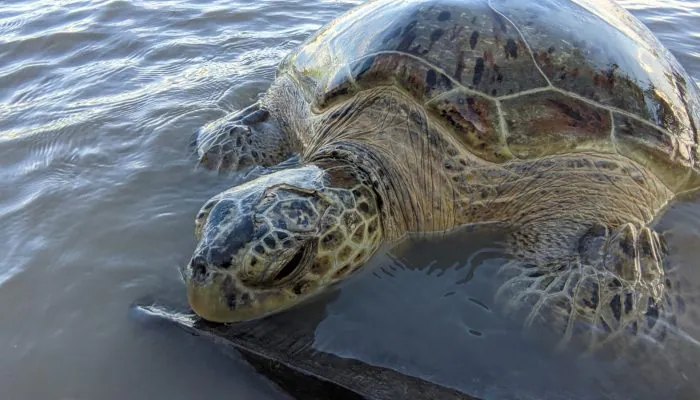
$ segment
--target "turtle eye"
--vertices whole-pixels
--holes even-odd
[[[307,246],[303,246],[280,270],[276,276],[273,279],[274,282],[278,282],[283,280],[291,275],[301,265],[307,250]]]

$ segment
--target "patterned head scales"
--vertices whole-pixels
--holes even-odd
[[[182,271],[187,286],[191,306],[201,317],[218,322],[232,322],[257,318],[288,308],[317,293],[327,286],[345,277],[364,264],[379,246],[380,238],[378,210],[362,197],[372,198],[371,190],[349,190],[325,187],[323,171],[316,167],[306,167],[297,169],[282,171],[260,178],[217,195],[204,205],[196,218],[195,231],[199,243],[190,262]]]

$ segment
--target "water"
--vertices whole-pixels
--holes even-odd
[[[0,224],[3,233],[0,249],[0,385],[6,399],[115,399],[219,397],[273,399],[286,397],[245,364],[194,337],[162,335],[144,328],[127,317],[132,301],[155,292],[180,299],[183,294],[177,266],[187,261],[194,246],[193,217],[205,200],[240,180],[195,169],[186,149],[191,135],[201,125],[251,103],[268,86],[280,58],[320,26],[361,1],[302,0],[220,1],[46,1],[3,0],[0,12]],[[700,5],[690,1],[620,1],[656,33],[697,80],[700,76]],[[430,367],[417,359],[397,359],[397,353],[378,355],[376,346],[390,340],[377,328],[373,348],[352,347],[352,338],[330,334],[334,327],[352,325],[355,317],[331,311],[329,319],[319,329],[318,346],[351,356],[373,357],[372,363]],[[675,228],[674,240],[677,245],[696,248],[700,234],[700,202],[691,200],[677,206],[662,222]],[[397,291],[405,280],[391,276],[417,276],[406,283],[446,273],[448,281],[463,276],[463,272],[379,271],[377,279]],[[495,337],[498,333],[492,322],[470,320],[465,329],[473,336]],[[338,298],[339,309],[352,300],[352,289]],[[435,314],[441,300],[424,309]],[[690,264],[699,253],[684,255]],[[433,293],[446,294],[443,283]]]

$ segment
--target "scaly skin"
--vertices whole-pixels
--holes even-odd
[[[235,136],[221,124],[202,131],[198,145],[202,164],[216,170],[238,170],[255,164],[271,166],[299,153],[302,167],[268,175],[215,196],[197,216],[198,245],[190,264],[182,269],[193,309],[206,319],[225,322],[254,319],[289,308],[359,270],[381,245],[396,243],[408,233],[446,232],[467,224],[499,222],[511,227],[507,250],[511,259],[499,273],[504,282],[496,297],[506,311],[523,314],[527,324],[540,323],[553,329],[565,343],[575,341],[595,350],[640,340],[662,341],[683,308],[662,236],[650,224],[679,193],[700,188],[697,147],[698,90],[669,54],[651,52],[645,57],[663,73],[644,75],[628,64],[601,71],[601,63],[618,56],[624,60],[659,45],[629,19],[627,37],[600,21],[611,36],[610,49],[571,48],[582,32],[563,30],[529,11],[526,1],[437,0],[420,2],[377,0],[359,8],[331,24],[285,60],[274,83],[256,108],[237,116]],[[596,6],[602,20],[622,14],[611,2]],[[568,7],[583,12],[573,1]]]
[[[496,221],[509,223],[514,229],[509,246],[514,260],[501,270],[505,282],[497,297],[508,311],[526,310],[529,323],[543,319],[568,341],[574,336],[572,320],[583,321],[595,328],[586,333],[589,346],[596,347],[630,329],[656,338],[663,335],[663,324],[655,324],[657,318],[667,318],[671,307],[662,305],[665,293],[662,240],[647,225],[674,194],[647,170],[623,156],[582,153],[551,156],[535,161],[517,161],[501,164],[488,163],[461,148],[442,128],[429,122],[426,113],[409,96],[394,88],[383,87],[366,91],[309,122],[312,145],[304,150],[305,166],[268,175],[215,196],[197,216],[197,235],[201,240],[190,264],[184,271],[193,310],[208,320],[227,322],[253,319],[289,308],[359,270],[383,243],[397,242],[408,232],[448,231],[462,225]],[[265,101],[274,105],[273,87]],[[289,101],[286,90],[278,101]]]
[[[202,209],[196,218],[196,235],[200,241],[191,262],[183,271],[192,308],[203,317],[212,321],[229,322],[250,319],[273,313],[293,305],[350,275],[370,258],[382,243],[383,237],[377,207],[377,199],[356,169],[339,163],[318,163],[325,166],[325,170],[316,165],[282,171],[236,187],[212,198]]]

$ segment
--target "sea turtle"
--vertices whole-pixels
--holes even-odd
[[[182,272],[192,310],[209,321],[232,322],[255,319],[287,309],[358,272],[383,244],[395,243],[410,233],[448,232],[466,225],[498,222],[508,229],[507,252],[511,260],[500,271],[504,281],[495,298],[507,311],[524,311],[527,324],[541,323],[555,330],[564,341],[578,336],[595,348],[623,336],[661,341],[684,308],[683,299],[675,295],[668,245],[651,223],[675,197],[700,187],[698,152],[700,101],[696,84],[673,57],[638,20],[609,0],[549,0],[541,3],[522,0],[373,0],[352,10],[321,29],[282,61],[274,82],[257,104],[199,130],[195,140],[201,164],[218,171],[238,171],[257,165],[270,168],[296,155],[300,160],[212,197],[196,216],[195,231],[199,244]]]

